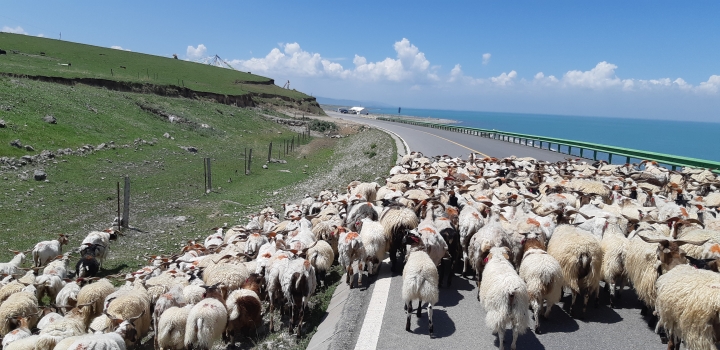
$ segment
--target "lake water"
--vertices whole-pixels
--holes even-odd
[[[402,108],[401,115],[450,119],[457,121],[464,126],[568,139],[690,157],[716,161],[720,161],[720,123],[673,121],[659,120],[593,117],[486,112]],[[397,115],[397,108],[371,108],[370,113],[375,114]]]

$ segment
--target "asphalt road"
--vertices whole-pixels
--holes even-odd
[[[477,298],[477,291],[474,278],[465,279],[455,275],[451,288],[440,289],[440,300],[434,308],[435,339],[431,339],[427,333],[427,309],[423,308],[421,320],[412,315],[411,332],[405,332],[405,314],[401,297],[402,275],[389,273],[388,264],[383,264],[380,278],[391,278],[385,311],[381,320],[363,320],[367,322],[383,322],[377,339],[377,349],[498,349],[498,339],[485,325],[485,313]],[[666,349],[640,312],[641,304],[632,290],[625,288],[617,309],[609,309],[607,292],[601,291],[599,309],[589,305],[584,321],[569,315],[562,307],[563,303],[554,306],[548,319],[541,323],[541,334],[535,334],[530,330],[518,338],[518,349]],[[496,157],[517,156],[528,156],[549,161],[563,160],[566,155],[515,144],[452,132],[368,119],[329,112],[331,116],[365,123],[393,131],[407,142],[411,150],[419,151],[428,156],[443,154],[466,157],[472,150]],[[353,324],[347,327],[346,343],[335,348],[353,348],[352,344],[358,340],[359,324],[369,306],[357,304],[369,303],[375,289],[372,285],[368,288],[354,289],[352,293]],[[505,336],[505,349],[509,348],[513,333],[508,329]],[[355,348],[369,348],[364,344],[355,344]],[[562,301],[569,302],[570,296],[565,296]],[[377,283],[375,278],[370,278],[371,284]]]

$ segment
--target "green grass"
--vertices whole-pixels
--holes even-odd
[[[126,176],[131,178],[131,209],[130,224],[145,233],[132,231],[128,240],[113,247],[113,257],[108,263],[109,272],[136,266],[136,256],[161,250],[176,251],[178,243],[190,238],[206,237],[208,229],[225,223],[247,222],[243,216],[254,210],[275,190],[305,180],[327,167],[333,152],[332,142],[300,157],[295,154],[287,156],[288,164],[269,164],[268,170],[260,169],[267,156],[267,147],[272,140],[275,144],[294,135],[281,125],[264,120],[253,110],[198,100],[112,91],[79,85],[73,87],[22,79],[0,78],[0,95],[4,97],[2,104],[13,106],[9,111],[0,110],[0,116],[9,126],[0,130],[0,156],[18,157],[27,154],[38,154],[42,149],[77,148],[85,144],[96,145],[113,141],[117,148],[98,151],[84,156],[64,156],[42,166],[32,165],[15,169],[0,169],[0,240],[5,246],[23,250],[30,249],[38,241],[52,238],[59,233],[71,234],[71,247],[75,247],[89,230],[108,228],[116,214],[116,183]],[[214,193],[205,194],[202,157],[212,159]],[[140,104],[184,118],[194,124],[169,123],[156,115],[143,110]],[[253,147],[253,168],[250,176],[244,176],[244,150]],[[41,166],[48,174],[48,182],[32,181],[32,170]],[[10,147],[9,142],[15,139],[34,146],[35,153]],[[55,115],[59,122],[55,126],[41,121],[45,114]],[[200,150],[197,154],[186,152],[180,146],[194,146]],[[0,261],[9,261],[10,253],[0,252]],[[30,180],[22,181],[23,172],[30,175]],[[167,132],[175,139],[168,139],[161,136]],[[179,216],[186,216],[186,221],[175,220]],[[198,127],[204,123],[211,128]]]
[[[184,87],[197,91],[231,95],[243,95],[249,93],[284,96],[297,100],[313,99],[309,96],[296,90],[284,89],[272,83],[269,78],[243,72],[192,62],[170,58],[82,44],[65,41],[8,33],[0,33],[0,48],[7,51],[7,55],[0,55],[0,73],[10,73],[37,76],[72,78],[88,78],[114,80],[123,82],[144,83],[163,86],[177,86]],[[12,50],[18,51],[16,55]]]

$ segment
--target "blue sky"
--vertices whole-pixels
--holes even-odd
[[[377,101],[405,107],[665,119],[720,121],[720,10],[720,1],[610,1],[596,2],[578,1],[456,2],[424,1],[256,1],[252,2],[140,1],[3,1],[0,13],[1,30],[58,38],[61,31],[63,40],[166,56],[176,53],[182,58],[196,60],[217,54],[239,69],[274,78],[279,85],[290,79],[291,87],[319,97]]]

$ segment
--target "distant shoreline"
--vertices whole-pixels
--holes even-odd
[[[377,117],[396,118],[400,119],[416,121],[433,123],[446,124],[458,124],[462,123],[461,121],[449,119],[428,117],[425,117],[406,115],[388,114],[378,113],[371,113],[367,115],[356,115],[360,117],[376,119]],[[324,104],[320,104],[322,109],[337,112],[337,108],[346,108],[343,106],[330,105]]]

